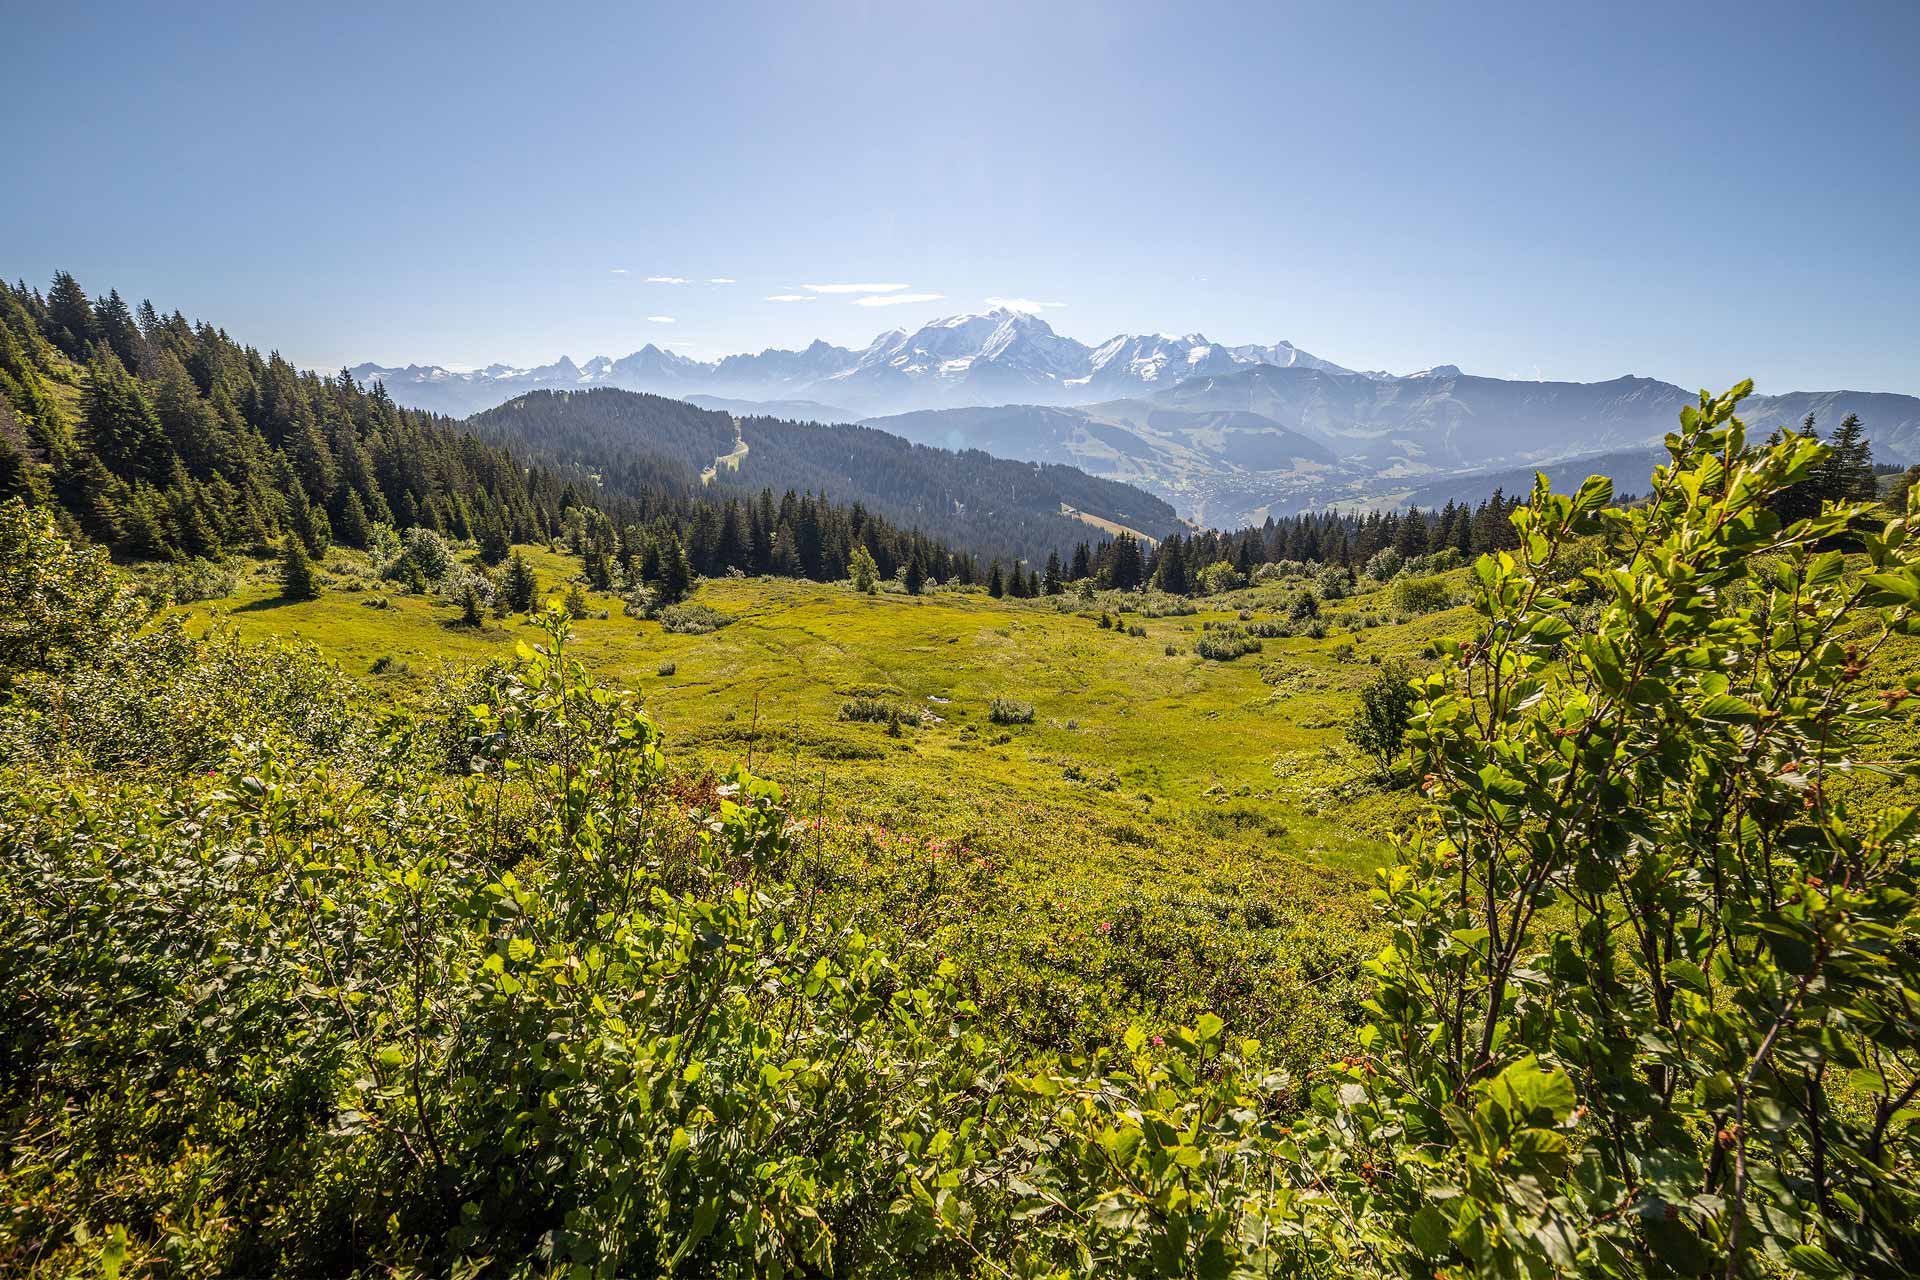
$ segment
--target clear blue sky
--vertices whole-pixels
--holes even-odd
[[[703,355],[825,338],[847,344],[1006,296],[1043,302],[1056,329],[1091,342],[1124,330],[1201,331],[1222,342],[1290,340],[1341,364],[1402,372],[1445,361],[1492,376],[1597,379],[1632,372],[1715,388],[1751,372],[1765,389],[1920,389],[1920,3],[1850,4],[1009,4],[907,5],[456,6],[7,5],[0,62],[7,136],[0,272],[44,286],[55,268],[215,323],[304,364],[533,361],[627,352],[651,340]],[[918,300],[882,307],[808,284],[891,284]]]

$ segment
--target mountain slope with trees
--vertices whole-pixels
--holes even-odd
[[[973,449],[957,452],[918,445],[872,428],[756,417],[736,420],[747,449],[734,466],[716,472],[709,492],[749,501],[761,489],[806,491],[861,508],[982,556],[1037,562],[1087,536],[1088,525],[1062,511],[1065,506],[1160,539],[1180,525],[1170,504],[1134,487],[1089,476],[1074,468],[1005,460]],[[613,496],[630,495],[645,487],[689,484],[736,444],[734,417],[659,396],[608,388],[581,392],[536,391],[468,420],[474,432],[533,458],[590,469]]]

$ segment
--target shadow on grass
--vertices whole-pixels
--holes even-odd
[[[229,612],[244,613],[263,611],[304,602],[302,598],[279,595],[275,595],[233,607]]]

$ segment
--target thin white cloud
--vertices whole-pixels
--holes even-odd
[[[877,294],[892,293],[907,289],[909,285],[902,283],[837,283],[835,284],[806,284],[801,287],[817,294]]]
[[[738,282],[733,278],[717,277],[709,278],[708,283],[714,285],[730,285]]]
[[[787,293],[783,294],[770,295],[765,298],[766,301],[787,303],[798,302],[810,302],[816,300],[812,295]]]
[[[627,268],[612,268],[610,273],[617,275],[627,275],[629,272]]]
[[[686,278],[671,276],[650,276],[646,278],[646,282],[659,284],[678,285],[689,283]]]
[[[911,293],[907,294],[873,295],[855,299],[855,305],[873,307],[930,302],[942,299],[945,295],[937,293]]]
[[[653,315],[646,318],[650,322],[660,324],[673,324],[677,323],[676,317],[661,315]]]
[[[1039,301],[1025,298],[993,296],[985,299],[986,306],[1028,313],[1038,313],[1046,309],[1059,308],[1068,305],[1062,302],[1050,301]]]

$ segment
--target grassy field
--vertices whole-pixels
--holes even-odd
[[[1263,586],[1207,600],[1193,616],[1099,618],[1119,600],[993,600],[982,591],[863,595],[842,584],[735,578],[703,583],[691,600],[732,620],[709,634],[679,634],[623,613],[619,599],[590,594],[591,615],[575,622],[577,653],[602,680],[639,690],[676,759],[720,772],[741,760],[778,782],[852,887],[910,930],[982,959],[1042,1041],[1097,1034],[1115,1009],[1177,1017],[1203,1004],[1234,1009],[1273,1035],[1324,1037],[1354,994],[1349,978],[1369,930],[1364,887],[1414,809],[1411,792],[1382,787],[1341,733],[1356,692],[1386,656],[1415,658],[1433,636],[1467,629],[1464,609],[1396,621],[1384,590],[1329,604],[1327,636],[1266,638],[1261,651],[1222,663],[1193,653],[1205,623],[1284,617],[1284,586]],[[519,617],[466,628],[453,602],[377,583],[353,557],[336,553],[327,566],[334,586],[310,602],[284,603],[265,567],[228,599],[191,606],[198,618],[226,617],[245,634],[311,641],[384,702],[417,703],[453,667],[510,653],[535,630]],[[541,548],[523,548],[549,590],[570,585],[579,561]],[[841,719],[843,705],[865,697],[902,709],[904,728]],[[1031,724],[992,724],[988,707],[997,696],[1032,704]],[[1302,1016],[1301,1002],[1324,1004],[1319,1016]]]

